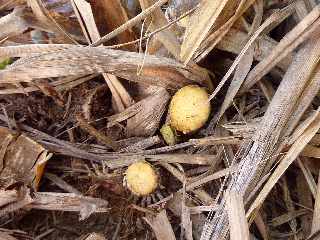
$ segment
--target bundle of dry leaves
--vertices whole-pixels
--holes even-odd
[[[320,95],[320,7],[315,0],[74,0],[0,0],[0,178],[0,239],[168,239],[207,240],[232,239],[318,239],[320,235],[320,159]],[[190,84],[202,86],[209,91],[212,110],[208,123],[198,131],[177,136],[173,145],[167,145],[161,127],[169,122],[168,107],[171,97],[178,89]],[[124,174],[128,166],[140,160],[148,161],[156,170],[161,182],[155,193],[144,197],[134,196],[123,184]]]

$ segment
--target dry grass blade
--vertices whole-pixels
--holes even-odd
[[[163,167],[175,177],[182,183],[185,183],[186,179],[186,178],[185,174],[184,174],[176,168],[171,165],[172,164],[165,163],[161,163],[159,164]],[[205,191],[202,189],[201,188],[197,189],[191,190],[204,204],[209,205],[213,204],[214,202],[214,201],[210,195]]]
[[[53,82],[49,85],[52,87],[57,91],[69,90],[81,84],[94,78],[98,76],[98,74],[92,74],[94,75],[75,77],[67,77]],[[9,94],[14,94],[18,93],[25,94],[41,90],[39,88],[35,86],[25,87],[26,88],[17,87],[11,86],[13,87],[8,87],[0,90],[0,95]]]
[[[255,211],[257,211],[271,190],[283,174],[287,169],[299,155],[303,149],[317,132],[320,127],[320,116],[319,112],[320,110],[319,108],[315,114],[316,118],[314,120],[306,130],[297,140],[290,148],[286,155],[281,159],[281,161],[268,180],[255,200],[250,207],[246,215],[249,216]]]
[[[88,42],[90,43],[100,38],[100,35],[94,20],[94,17],[92,12],[91,5],[85,1],[79,0],[72,0],[71,2],[74,9],[74,11],[77,17],[83,32]]]
[[[222,116],[225,112],[232,102],[237,93],[246,77],[250,70],[253,62],[253,60],[254,50],[252,46],[251,48],[249,48],[247,53],[240,62],[236,69],[236,70],[231,83],[229,87],[226,95],[219,112],[217,119],[218,122]]]
[[[254,59],[254,51],[255,51],[253,46],[251,46],[240,62],[235,71],[233,78],[229,87],[225,98],[218,115],[217,117],[217,121],[219,121],[222,116],[232,102],[237,93],[246,77],[250,70]],[[255,32],[256,32],[260,25],[262,20],[263,14],[263,2],[259,1],[257,1],[254,5],[256,14],[254,19],[249,34],[248,32],[248,36],[250,36]]]
[[[148,214],[144,218],[144,219],[150,226],[153,230],[155,234],[157,240],[165,240],[163,239],[170,240],[176,240],[172,227],[169,221],[165,210],[163,210],[155,216]]]
[[[231,240],[235,240],[239,239],[248,240],[250,239],[248,223],[245,215],[245,211],[242,197],[237,193],[234,191],[227,191],[225,194],[227,210],[228,211],[228,215],[230,228],[230,238]]]
[[[3,83],[8,83],[29,82],[35,79],[51,77],[57,77],[75,75],[83,75],[95,73],[101,73],[108,72],[132,81],[141,82],[148,84],[161,86],[176,89],[193,82],[201,84],[203,80],[200,73],[191,67],[186,67],[172,59],[141,54],[116,50],[107,49],[103,47],[96,48],[94,47],[79,47],[60,51],[38,55],[34,57],[28,58],[28,61],[22,63],[1,71],[0,76]],[[138,77],[137,72],[137,68],[144,60],[144,67],[142,72]]]
[[[238,170],[239,165],[235,165],[235,166],[230,167],[216,172],[200,179],[196,181],[191,181],[191,182],[187,184],[187,188],[186,188],[188,191],[198,187],[204,184],[214,180],[217,179],[230,175]]]
[[[284,177],[282,180],[283,198],[286,207],[288,211],[288,215],[293,217],[288,219],[288,223],[294,237],[297,238],[297,220],[295,208],[293,204],[293,201],[291,197],[290,192],[286,178]]]
[[[3,240],[17,240],[17,238],[13,237],[14,236],[8,235],[8,234],[4,232],[0,232],[0,239]]]
[[[73,193],[77,195],[82,195],[82,193],[78,190],[69,184],[61,178],[54,174],[48,173],[46,173],[45,176],[47,178],[62,189],[66,191],[66,192]]]
[[[320,89],[320,66],[317,66],[315,70],[313,75],[310,80],[308,84],[301,95],[299,100],[297,103],[296,109],[294,113],[292,115],[290,119],[288,124],[288,128],[286,130],[286,135],[287,135],[291,134],[293,130],[297,125],[299,121],[310,105],[315,97],[316,97]]]

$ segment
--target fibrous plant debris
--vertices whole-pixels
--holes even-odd
[[[281,1],[243,0],[100,0],[0,0],[0,239],[183,239],[192,240],[249,239],[317,239],[319,235],[320,157],[320,76],[320,5],[314,0]],[[172,109],[175,102],[175,94],[190,86],[203,92],[199,104],[193,96],[180,100],[178,109]],[[151,171],[153,179],[144,184],[139,179],[147,176],[147,171],[135,174],[139,189],[132,187],[131,167],[142,163]],[[186,127],[176,123],[176,119],[182,119]],[[141,193],[136,192],[149,185],[150,189]],[[191,120],[199,119],[195,127]]]

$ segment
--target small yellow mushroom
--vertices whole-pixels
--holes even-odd
[[[174,145],[177,143],[177,139],[178,140],[174,129],[172,129],[170,125],[169,125],[166,124],[161,127],[160,132],[165,142],[169,145]]]
[[[138,196],[143,196],[151,194],[157,187],[158,185],[158,176],[156,170],[148,163],[144,161],[139,161],[129,166],[125,174],[125,183],[129,190],[134,194]]]
[[[210,104],[208,100],[208,94],[205,89],[195,85],[189,85],[180,89],[172,98],[169,109],[170,119],[170,125],[177,130],[182,132],[185,134],[195,131],[199,129],[205,124],[209,117],[211,108]]]

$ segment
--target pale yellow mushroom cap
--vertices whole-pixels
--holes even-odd
[[[151,193],[157,188],[158,182],[158,176],[154,168],[148,163],[144,161],[141,161],[134,163],[127,168],[125,179],[126,177],[126,184],[130,191],[134,193],[135,195],[142,196],[147,195]]]
[[[205,89],[195,85],[189,85],[180,89],[173,97],[171,101],[169,109],[170,119],[170,125],[177,130],[182,132],[185,134],[192,132],[201,128],[205,124],[208,119],[210,112],[211,107],[208,101],[208,94]]]

